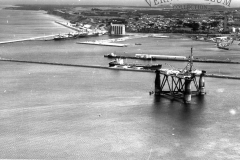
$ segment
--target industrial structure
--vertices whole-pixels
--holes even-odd
[[[110,31],[111,35],[125,35],[125,25],[123,24],[112,24],[111,22],[111,27]]]
[[[166,96],[171,98],[180,99],[184,101],[186,103],[190,103],[192,95],[203,95],[206,93],[205,90],[205,85],[204,76],[206,72],[207,71],[202,71],[193,69],[193,57],[191,52],[191,56],[189,58],[189,62],[186,67],[182,70],[162,69],[156,70],[155,87],[155,95]],[[193,82],[195,88],[193,91],[191,84]],[[198,80],[197,81],[197,76],[199,76]],[[192,53],[192,48],[191,51]]]

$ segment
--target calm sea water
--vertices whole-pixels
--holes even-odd
[[[0,37],[0,41],[23,39],[26,38],[41,36],[54,34],[65,33],[66,33],[73,31],[66,28],[55,23],[54,21],[64,21],[62,22],[66,21],[58,17],[48,15],[45,11],[25,11],[11,10],[7,10],[1,9],[0,12],[1,16],[0,17],[0,28],[1,32]]]
[[[138,73],[85,68],[56,66],[1,62],[0,73],[0,93],[1,97],[0,120],[0,158],[17,159],[45,159],[49,158],[60,159],[185,159],[240,159],[240,124],[239,111],[240,82],[236,80],[205,78],[207,95],[203,97],[193,97],[191,104],[187,105],[177,101],[160,97],[149,96],[148,92],[153,89],[155,75],[150,73]],[[236,43],[230,52],[217,50],[213,44],[191,41],[187,39],[175,39],[163,40],[147,38],[128,40],[129,46],[124,48],[80,45],[75,42],[90,40],[112,38],[107,36],[61,41],[32,41],[0,45],[0,57],[27,60],[68,63],[75,64],[92,64],[107,65],[110,59],[103,58],[103,55],[113,52],[129,55],[140,53],[179,55],[189,56],[190,46],[194,46],[194,56],[202,57],[239,60],[239,49]],[[57,25],[52,21],[62,19],[48,15],[43,12],[23,11],[0,10],[0,41],[31,37],[61,32],[69,32],[69,30]],[[196,64],[196,68],[206,70],[211,73],[218,73],[234,75],[239,75],[239,65],[214,64]],[[169,64],[182,69],[187,63],[158,61],[152,62],[128,60],[128,62],[143,63],[162,63],[166,68]],[[143,43],[136,47],[135,43]]]

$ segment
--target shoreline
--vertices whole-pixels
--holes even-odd
[[[62,8],[64,6],[58,5],[42,5],[38,6],[34,5],[13,5],[15,6],[7,7],[6,7],[2,9],[9,10],[18,10],[33,11],[41,11],[45,12],[45,14],[57,16],[62,18],[66,20],[70,20],[70,18],[65,16],[62,16],[57,14],[53,14],[53,10]]]
[[[83,5],[60,5],[14,5],[10,7],[1,8],[3,9],[10,10],[21,10],[38,11],[42,11],[46,12],[46,14],[60,17],[70,22],[77,22],[81,21],[83,22],[86,20],[77,14],[71,14],[67,12],[62,13],[58,12],[55,11],[63,9],[66,10],[70,10],[74,8],[82,7]],[[148,33],[153,34],[182,34],[192,36],[197,36],[195,35],[202,36],[214,36],[225,35],[223,36],[231,35],[231,33],[226,34],[224,33],[205,33],[198,31],[200,32],[191,32],[173,31],[169,32],[164,30],[165,31],[155,32],[130,32],[126,31],[126,32],[131,33],[139,33],[144,34]],[[91,19],[91,16],[86,16],[87,19]],[[95,6],[94,5],[92,6],[86,6],[90,8]],[[135,7],[138,8],[144,8],[142,7]],[[102,17],[100,16],[99,16],[100,18]],[[110,17],[109,17],[110,19],[112,18]],[[103,5],[102,7],[104,7]]]

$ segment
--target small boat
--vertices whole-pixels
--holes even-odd
[[[116,57],[117,55],[113,53],[111,53],[106,56],[110,57]]]
[[[66,36],[62,35],[58,34],[60,35],[57,35],[57,36],[52,39],[54,40],[63,40],[67,38]]]
[[[67,38],[73,38],[74,36],[74,34],[70,33],[68,33],[67,36]]]
[[[225,45],[221,43],[217,43],[217,47],[220,49],[227,50],[229,50],[228,46],[230,45]]]
[[[169,38],[169,36],[159,35],[152,35],[149,37],[160,38]]]
[[[53,40],[64,40],[66,38],[62,37],[54,37]]]
[[[120,66],[120,65],[124,65],[123,61],[124,60],[120,58],[116,58],[116,59],[110,62],[109,63],[109,67]]]
[[[219,49],[228,50],[230,49],[226,47],[220,47],[218,46]]]
[[[113,67],[116,68],[116,67],[128,69],[144,70],[154,70],[161,69],[162,67],[162,65],[160,64],[150,64],[152,65],[148,64],[147,65],[143,64],[127,64],[122,61],[124,60],[120,58],[116,58],[116,59],[110,62],[109,63],[109,67]]]
[[[217,47],[220,49],[229,50],[229,46],[232,45],[234,40],[232,39],[227,40],[223,41],[223,40],[219,42],[217,42]]]

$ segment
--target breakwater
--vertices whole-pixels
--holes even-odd
[[[29,38],[16,40],[4,41],[0,42],[0,44],[14,43],[17,42],[29,41],[34,40],[50,40],[54,38],[54,36],[57,36],[55,35],[49,35],[45,36],[35,37]]]
[[[117,47],[125,47],[128,45],[126,44],[113,43],[107,42],[100,42],[96,41],[98,42],[77,42],[77,44],[81,44],[94,45],[110,46]]]
[[[114,68],[106,66],[95,65],[91,65],[75,64],[70,64],[54,62],[48,62],[32,61],[27,61],[21,60],[9,59],[1,58],[0,61],[10,62],[21,63],[26,63],[37,64],[50,65],[63,66],[76,67],[93,68],[103,69],[114,70],[132,71],[139,72],[153,72],[153,73],[156,71],[148,70],[138,70],[134,69],[118,68]]]
[[[142,72],[155,73],[155,71],[153,70],[143,70],[139,69],[123,68],[115,68],[106,66],[94,65],[75,64],[60,63],[56,62],[49,62],[31,61],[17,60],[13,59],[9,59],[1,58],[0,61],[6,62],[23,63],[37,64],[48,65],[64,66],[75,67],[95,68],[101,69],[116,70],[121,71],[125,71]],[[206,77],[216,78],[231,79],[240,80],[240,77],[238,76],[221,75],[215,74],[205,74]]]
[[[240,77],[238,76],[232,76],[226,75],[212,74],[205,74],[205,77],[218,78],[229,79],[233,79],[240,80]]]
[[[109,58],[116,58],[129,59],[133,59],[150,60],[159,60],[176,61],[183,61],[188,62],[189,60],[190,59],[186,57],[182,58],[182,55],[179,59],[178,57],[180,56],[122,56],[112,55],[108,54],[110,55],[104,55],[104,57]],[[236,62],[229,60],[225,60],[209,59],[205,59],[195,58],[194,57],[193,62],[206,63],[219,63],[236,64],[240,64],[240,62]]]

